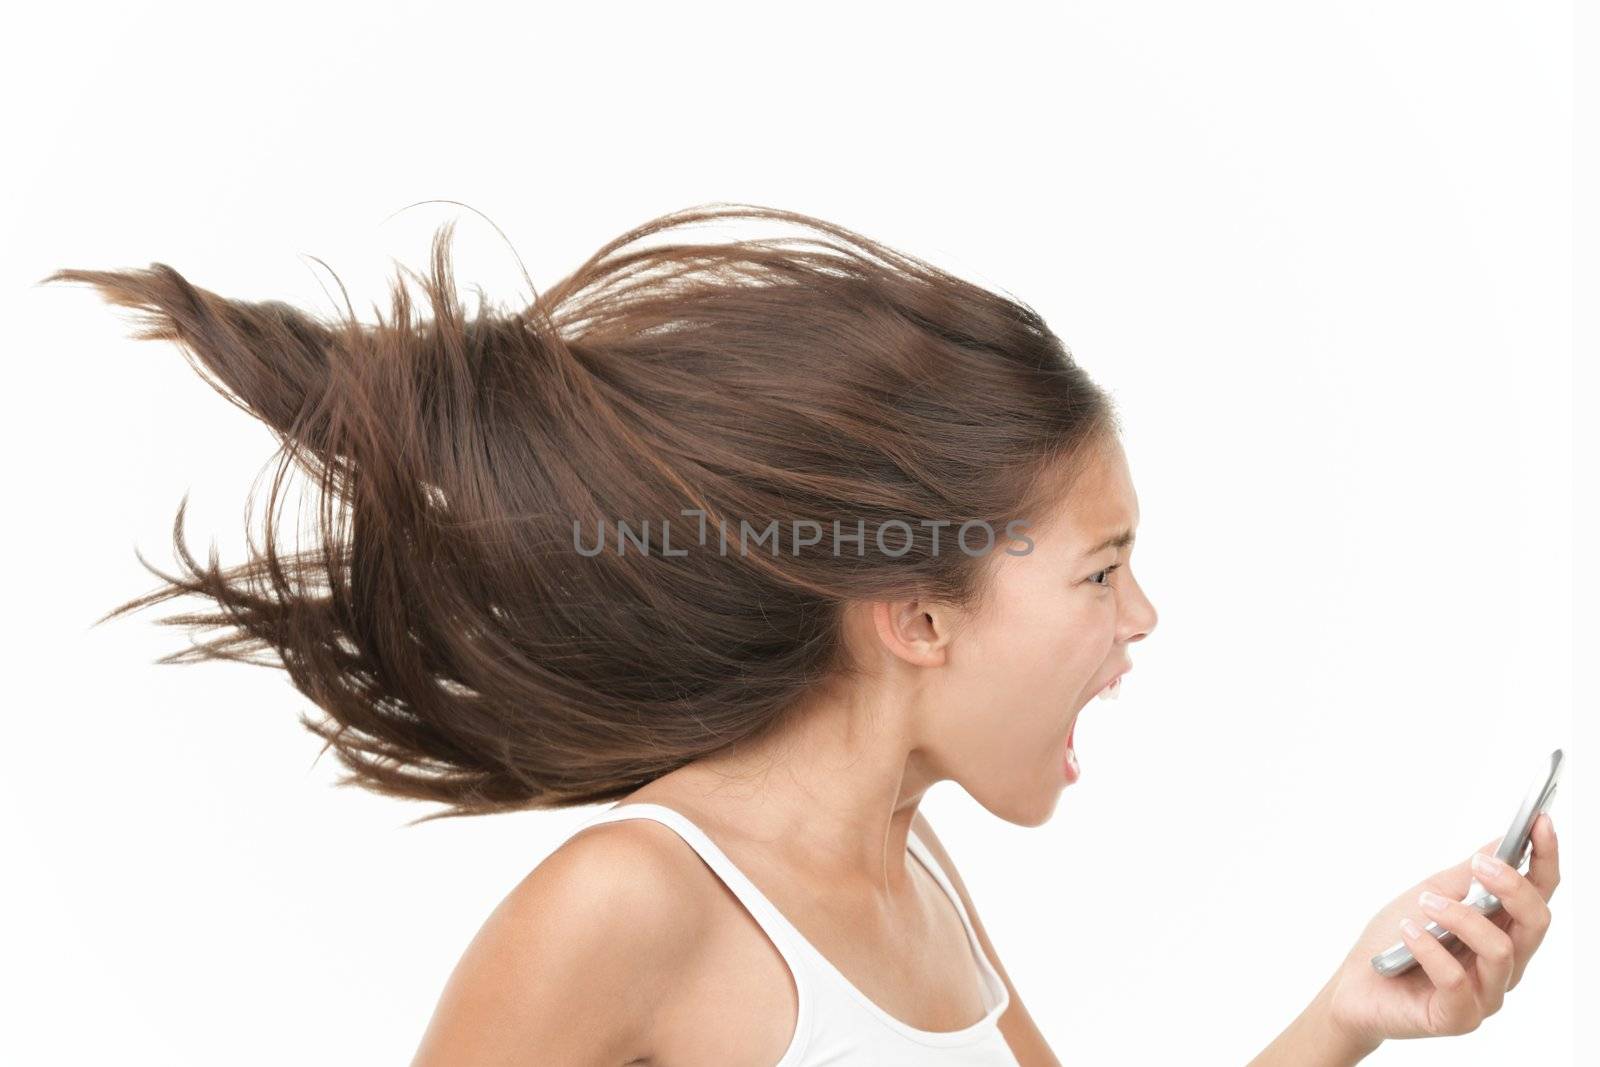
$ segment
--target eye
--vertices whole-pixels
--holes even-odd
[[[1115,564],[1090,576],[1089,581],[1093,584],[1103,587],[1109,587],[1109,576],[1111,572],[1117,570],[1122,564]],[[1098,580],[1102,578],[1106,579],[1104,581]]]

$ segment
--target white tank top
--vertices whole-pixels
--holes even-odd
[[[951,882],[913,829],[908,838],[908,850],[936,880],[960,915],[981,976],[986,1014],[975,1023],[956,1031],[926,1031],[909,1026],[874,1003],[829,962],[777,909],[698,826],[677,810],[653,802],[616,803],[583,822],[573,833],[598,823],[635,818],[649,818],[673,829],[696,852],[737,897],[776,946],[792,972],[798,999],[797,1019],[791,1043],[775,1067],[1020,1067],[998,1029],[998,1021],[1009,1005],[1009,991],[983,951],[970,918]]]

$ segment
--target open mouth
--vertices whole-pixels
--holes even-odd
[[[1081,773],[1074,745],[1074,738],[1077,720],[1075,715],[1066,739],[1063,766],[1063,774],[1068,784],[1077,781]],[[1095,698],[1103,700],[1115,700],[1119,698],[1122,678],[1126,671],[1120,672],[1096,693]]]

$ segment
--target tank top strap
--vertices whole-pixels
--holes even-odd
[[[965,928],[972,951],[979,963],[988,992],[989,1007],[1003,1012],[1009,1005],[1009,990],[984,949],[970,915],[954,885],[928,847],[913,827],[908,833],[908,848],[934,878],[954,906]]]
[[[581,822],[573,833],[604,822],[643,818],[668,826],[698,854],[754,918],[784,958],[794,978],[798,1002],[796,1027],[790,1048],[779,1067],[789,1067],[813,1039],[818,999],[824,997],[831,1012],[852,1001],[898,1034],[910,1036],[918,1046],[937,1046],[970,1042],[981,1031],[994,1030],[995,1021],[1009,1006],[1009,991],[982,946],[970,916],[951,880],[914,829],[908,836],[908,848],[916,860],[929,872],[957,910],[986,987],[988,1011],[985,1019],[961,1031],[938,1033],[918,1030],[893,1017],[854,986],[772,903],[699,826],[678,810],[652,802],[630,802],[611,805]],[[1009,1057],[996,1062],[1015,1063]]]
[[[800,1067],[811,1037],[816,995],[812,966],[806,951],[810,945],[799,932],[699,826],[676,809],[652,802],[615,803],[583,821],[573,834],[601,823],[643,818],[660,823],[671,829],[696,852],[735,896],[772,942],[790,970],[795,987],[797,1003],[796,1019],[789,1045],[778,1063],[778,1067]]]
[[[664,824],[676,832],[704,861],[750,913],[775,944],[796,974],[796,982],[800,984],[805,950],[810,945],[804,937],[698,825],[676,809],[652,802],[630,802],[623,804],[614,804],[581,823],[578,831],[600,823],[637,818],[644,818]]]

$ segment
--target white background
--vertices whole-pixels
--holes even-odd
[[[1578,802],[1596,774],[1593,657],[1575,661],[1574,601],[1592,603],[1593,562],[1574,558],[1574,340],[1593,386],[1593,320],[1574,338],[1573,35],[1570,4],[1384,3],[1182,3],[978,8],[670,5],[560,12],[507,5],[69,5],[35,13],[8,48],[5,284],[9,590],[0,910],[0,1061],[17,1064],[404,1063],[450,968],[491,906],[593,809],[404,825],[428,809],[330,787],[336,768],[295,720],[308,705],[279,672],[232,665],[154,666],[187,638],[155,623],[172,605],[92,629],[96,616],[155,583],[133,552],[172,570],[171,517],[187,491],[191,549],[241,559],[244,501],[275,441],[196,376],[173,347],[129,340],[124,317],[84,288],[33,285],[52,269],[172,265],[213,292],[335,311],[338,289],[311,256],[332,265],[359,310],[381,301],[398,262],[421,269],[434,226],[458,218],[458,278],[508,305],[527,298],[516,255],[542,289],[622,230],[671,209],[724,198],[798,209],[849,226],[1029,301],[1121,404],[1143,518],[1135,564],[1161,618],[1117,704],[1091,704],[1077,733],[1084,775],[1043,828],[1002,824],[946,782],[926,802],[1024,999],[1064,1063],[1245,1063],[1303,1006],[1378,906],[1503,830],[1541,755],[1566,745],[1571,765],[1554,813],[1567,865],[1547,943],[1500,1014],[1463,1039],[1393,1042],[1368,1062],[1390,1064],[1597,1063],[1593,1034],[1575,1031],[1579,937],[1596,950],[1591,846]]]

